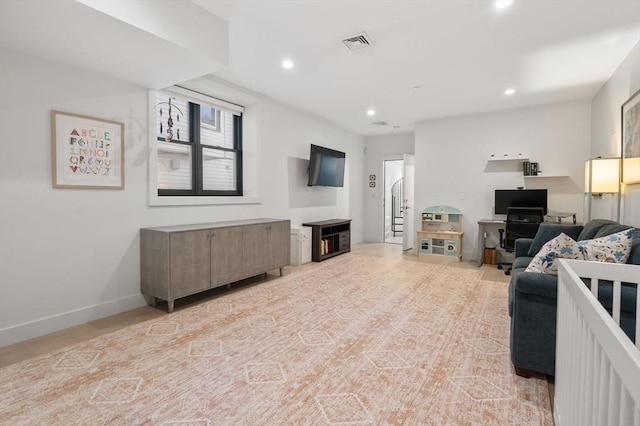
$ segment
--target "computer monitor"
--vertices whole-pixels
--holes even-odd
[[[547,206],[547,189],[495,189],[495,214],[507,214],[507,207],[543,207],[545,215],[548,211]]]

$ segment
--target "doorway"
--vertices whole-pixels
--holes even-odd
[[[412,250],[414,243],[414,222],[415,218],[413,213],[414,197],[415,163],[415,158],[413,154],[403,154],[383,159],[383,180],[384,188],[383,192],[382,227],[382,241],[391,244],[401,244],[403,251]]]
[[[397,159],[395,160],[384,160],[384,198],[383,202],[384,208],[384,220],[383,222],[384,242],[391,244],[403,244],[404,219],[403,215],[404,209],[403,203],[404,199],[404,159]]]

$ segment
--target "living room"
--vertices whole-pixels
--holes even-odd
[[[476,259],[477,221],[492,214],[494,188],[548,187],[550,209],[577,212],[579,222],[584,220],[584,162],[592,157],[620,156],[620,106],[640,88],[640,45],[638,41],[639,14],[622,20],[624,28],[633,28],[619,42],[626,50],[609,69],[609,77],[597,82],[576,72],[576,92],[586,90],[591,96],[574,95],[541,103],[519,104],[515,98],[504,98],[499,87],[502,107],[487,109],[468,107],[464,113],[432,115],[416,121],[412,130],[359,132],[294,106],[285,99],[278,99],[227,82],[221,77],[205,78],[211,94],[230,102],[241,102],[259,118],[251,138],[257,147],[247,171],[246,192],[240,201],[198,205],[152,205],[154,182],[149,179],[150,112],[153,107],[148,87],[114,72],[112,76],[91,68],[91,64],[67,62],[53,49],[41,52],[14,40],[31,37],[24,28],[17,35],[3,32],[0,66],[2,156],[0,160],[0,265],[0,345],[4,346],[144,306],[146,302],[140,292],[140,228],[169,225],[267,217],[290,219],[292,225],[331,218],[350,218],[352,244],[382,241],[381,187],[369,188],[369,175],[382,176],[382,156],[416,155],[415,213],[431,205],[454,205],[464,213],[464,262]],[[52,189],[50,110],[57,110],[124,122],[125,179],[124,190]],[[346,152],[347,164],[344,188],[307,188],[301,160],[308,160],[311,142]],[[490,156],[521,153],[540,163],[544,176],[559,176],[526,181],[519,170],[495,168],[487,162]],[[627,225],[640,226],[640,187],[630,184],[624,192],[620,220]],[[67,10],[88,5],[65,2],[55,6],[62,12],[51,11],[45,3],[31,2],[26,6],[11,10],[29,14],[36,23]],[[594,203],[594,217],[616,219],[617,210],[605,198]],[[173,72],[181,65],[167,59],[161,50],[140,55]],[[5,12],[18,2],[2,1],[2,28],[14,28],[11,19],[26,23]],[[482,79],[476,84],[471,71],[456,71],[473,88],[481,88]],[[619,2],[624,10],[635,10],[632,2]],[[369,130],[371,118],[352,118],[363,121]],[[73,43],[57,49],[74,50]],[[598,58],[592,58],[593,67],[600,65]],[[170,84],[201,77],[197,75]]]

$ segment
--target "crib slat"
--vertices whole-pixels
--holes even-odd
[[[637,295],[636,300],[636,317],[635,338],[635,344],[636,348],[640,351],[640,295]]]
[[[610,377],[609,388],[609,395],[607,407],[608,412],[608,416],[607,425],[620,425],[620,411],[619,413],[620,405],[620,401],[621,393],[620,395],[621,386],[620,379],[613,369],[613,366],[610,365],[609,367],[611,371]]]
[[[612,316],[617,325],[620,325],[620,320],[621,298],[621,281],[613,281],[613,299],[612,312]]]

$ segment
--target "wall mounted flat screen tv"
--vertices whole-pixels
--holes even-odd
[[[495,214],[507,214],[507,207],[543,207],[546,215],[548,211],[547,206],[547,189],[512,189],[507,190],[495,189]]]
[[[311,144],[310,153],[309,175],[308,186],[320,186],[343,187],[344,183],[345,153],[327,148]]]

